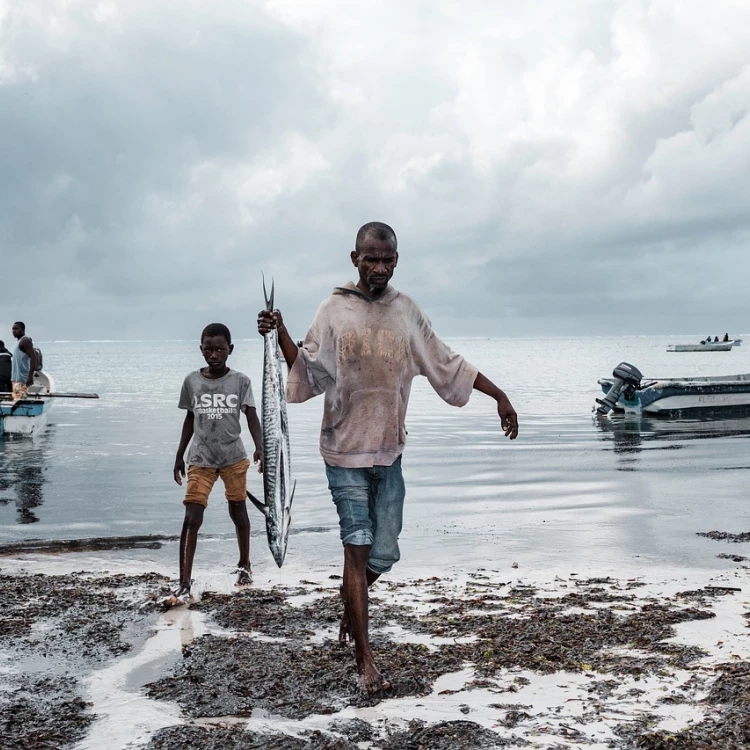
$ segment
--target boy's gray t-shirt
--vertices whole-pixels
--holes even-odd
[[[250,378],[243,373],[231,370],[219,379],[207,379],[198,370],[188,374],[183,383],[179,401],[179,408],[192,411],[194,415],[194,433],[187,460],[188,464],[206,467],[223,468],[248,457],[241,439],[241,413],[248,407],[255,407]]]

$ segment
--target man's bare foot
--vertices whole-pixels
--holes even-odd
[[[343,590],[343,585],[340,588],[340,595],[344,608],[340,624],[339,635],[338,639],[340,643],[353,642],[353,636],[351,630],[351,625],[346,603],[344,599]]]
[[[389,690],[391,687],[391,683],[384,679],[382,675],[371,660],[367,660],[358,665],[359,681],[359,686],[362,691],[371,694],[379,692],[382,690]]]

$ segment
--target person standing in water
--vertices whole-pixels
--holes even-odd
[[[261,431],[253,396],[250,378],[245,374],[230,369],[226,363],[233,350],[230,331],[224,324],[213,323],[202,331],[200,350],[208,366],[187,375],[183,383],[178,406],[186,411],[173,471],[174,480],[181,486],[186,473],[184,454],[192,439],[188,456],[187,485],[184,501],[185,514],[180,543],[180,578],[178,588],[164,600],[166,605],[186,604],[190,600],[192,571],[198,536],[209,495],[217,479],[222,478],[230,517],[235,527],[239,553],[236,575],[236,586],[249,585],[253,580],[249,553],[250,525],[246,507],[246,476],[250,465],[241,437],[240,415],[244,412],[255,448],[253,459],[262,472]]]
[[[33,346],[32,339],[26,335],[26,326],[22,321],[16,321],[12,327],[12,332],[18,343],[13,355],[11,378],[12,382],[12,400],[16,401],[24,399],[28,394],[28,389],[33,383],[34,374],[38,368],[37,356]]]
[[[411,298],[388,285],[398,263],[397,238],[392,228],[380,222],[370,222],[359,229],[350,258],[359,275],[358,281],[338,288],[320,306],[301,348],[287,332],[280,311],[258,313],[258,330],[262,336],[276,327],[282,351],[290,369],[286,394],[289,403],[300,403],[322,393],[326,396],[319,444],[332,496],[339,515],[340,535],[344,550],[344,568],[341,592],[344,608],[339,637],[342,642],[353,638],[361,689],[373,693],[391,687],[377,668],[369,640],[368,588],[400,558],[398,538],[401,531],[405,488],[400,464],[406,440],[405,419],[412,379],[423,374],[438,395],[451,405],[464,406],[475,389],[494,399],[504,434],[512,440],[518,435],[518,416],[504,392],[437,337],[427,316]]]

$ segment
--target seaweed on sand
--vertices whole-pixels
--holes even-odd
[[[5,673],[0,698],[0,745],[4,750],[37,748],[41,749],[67,747],[84,737],[93,718],[81,696],[79,680],[68,675],[75,674],[80,678],[104,662],[128,651],[148,637],[148,623],[157,619],[156,606],[144,597],[144,588],[154,589],[165,584],[165,579],[157,575],[96,577],[80,574],[61,576],[29,575],[1,575],[2,607],[0,611],[0,647],[13,659],[23,664],[24,674]],[[50,671],[60,673],[50,677]]]
[[[166,579],[156,574],[96,577],[80,574],[71,574],[63,576],[25,575],[0,575],[4,606],[0,612],[0,645],[19,650],[33,651],[35,655],[95,663],[128,652],[135,642],[146,638],[143,625],[156,617],[156,606],[153,600],[144,598],[143,587],[155,589],[166,584]],[[44,623],[44,628],[32,627]]]
[[[78,684],[76,680],[68,677],[43,677],[39,678],[15,677],[12,682],[13,689],[0,691],[0,734],[3,750],[19,750],[57,748],[70,745],[83,738],[94,718],[87,710],[89,706],[78,696]]]
[[[238,632],[257,632],[274,637],[290,639],[308,639],[318,634],[337,636],[343,608],[340,597],[336,595],[325,595],[300,605],[288,603],[288,592],[280,588],[267,589],[248,589],[232,594],[205,593],[201,601],[191,607],[210,614],[220,626]],[[408,608],[383,602],[376,596],[371,596],[370,609],[373,631],[389,622],[405,622],[411,612]],[[290,593],[308,593],[304,589]]]
[[[272,750],[358,750],[358,746],[344,738],[333,736],[317,731],[312,732],[307,738],[302,738],[279,734],[269,734],[246,731],[242,728],[175,726],[159,730],[148,745],[146,750],[183,750],[187,748],[200,748],[204,750]]]
[[[505,738],[490,730],[484,728],[474,722],[457,720],[428,725],[420,721],[412,721],[407,729],[390,735],[386,741],[377,744],[383,750],[492,750],[502,748],[514,748],[528,746],[528,742],[517,737]]]
[[[163,679],[146,686],[149,696],[177,701],[192,718],[227,715],[248,716],[255,707],[295,719],[313,714],[331,714],[349,705],[359,706],[374,705],[387,698],[428,694],[437,676],[457,670],[463,664],[463,651],[451,646],[432,651],[421,645],[389,643],[387,648],[377,648],[379,667],[392,684],[391,690],[367,696],[359,690],[352,649],[329,641],[321,646],[301,647],[299,643],[268,643],[246,638],[227,638],[206,635],[198,639],[183,650],[184,658],[176,676]]]
[[[661,642],[674,634],[673,625],[678,622],[715,617],[713,612],[691,608],[678,608],[665,605],[646,605],[637,612],[624,616],[607,609],[599,609],[589,613],[564,613],[538,599],[533,606],[525,608],[522,617],[512,617],[472,615],[467,618],[479,640],[463,647],[466,660],[473,662],[479,675],[490,676],[505,668],[522,667],[545,673],[561,670],[572,671],[593,670],[640,674],[646,671],[657,671],[665,664],[682,666],[703,654],[699,650],[667,645]],[[650,660],[627,658],[607,650],[625,647],[647,650],[654,654]],[[435,630],[444,632],[440,615],[433,612],[430,617]],[[450,614],[450,623],[455,622],[455,614]]]
[[[746,660],[733,663],[723,664],[716,667],[720,674],[713,684],[704,702],[715,709],[702,720],[678,732],[656,731],[646,731],[644,727],[637,724],[631,726],[621,725],[616,731],[626,742],[626,747],[635,750],[717,750],[746,750],[750,745],[750,664]]]

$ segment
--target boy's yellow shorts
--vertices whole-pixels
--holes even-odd
[[[246,500],[247,473],[250,465],[250,460],[246,458],[236,463],[222,468],[205,467],[189,464],[187,472],[187,486],[186,493],[183,503],[197,503],[207,508],[209,495],[216,481],[220,477],[224,483],[226,499],[231,502],[237,502]]]

